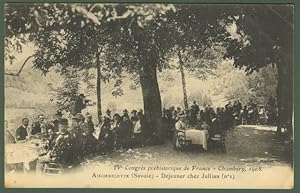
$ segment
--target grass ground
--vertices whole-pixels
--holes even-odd
[[[124,164],[128,163],[133,164],[147,163],[174,164],[182,163],[187,164],[197,164],[201,163],[201,165],[214,166],[222,164],[225,165],[257,165],[268,166],[281,165],[289,167],[291,165],[292,155],[289,142],[278,138],[275,132],[274,133],[275,127],[260,126],[255,127],[251,126],[238,126],[229,131],[226,136],[226,147],[227,153],[224,154],[217,151],[213,151],[211,150],[205,151],[200,147],[198,151],[194,149],[189,151],[178,151],[174,150],[170,141],[168,141],[162,145],[150,146],[141,148],[131,149],[124,152],[114,152],[108,155],[96,157],[83,163],[83,168],[101,163],[113,164],[120,163]]]

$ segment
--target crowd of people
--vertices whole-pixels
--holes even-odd
[[[184,117],[183,121],[186,127],[192,127],[206,129],[210,132],[218,131],[222,130],[226,130],[236,125],[245,124],[258,125],[256,124],[277,125],[277,111],[275,99],[271,96],[268,101],[265,105],[260,106],[255,103],[250,103],[246,105],[242,105],[242,104],[238,99],[233,102],[229,101],[224,107],[218,107],[215,109],[210,106],[211,105],[206,105],[202,108],[199,107],[195,100],[192,105],[188,110],[183,110],[179,107],[175,108],[174,106],[167,108],[163,108],[163,118],[164,128],[166,128],[168,137],[172,137],[174,133],[176,122],[178,122],[180,117]]]
[[[81,162],[84,158],[94,156],[98,154],[106,154],[115,150],[117,151],[135,147],[139,147],[144,145],[143,141],[142,128],[144,125],[144,117],[143,110],[132,110],[130,115],[126,109],[125,109],[121,115],[117,113],[112,116],[110,110],[107,110],[104,116],[102,116],[99,126],[100,130],[99,136],[95,136],[95,126],[92,120],[92,116],[88,113],[84,116],[81,112],[75,115],[71,115],[70,119],[63,118],[62,112],[58,111],[55,115],[55,120],[48,122],[42,114],[38,115],[37,121],[33,122],[31,128],[29,125],[30,122],[28,118],[23,118],[21,126],[16,129],[15,140],[13,136],[10,136],[9,142],[14,143],[14,141],[23,141],[32,138],[39,138],[47,142],[43,144],[43,151],[39,152],[38,166],[48,162],[57,162],[66,165],[75,165]]]
[[[40,114],[29,129],[30,120],[23,117],[21,126],[16,129],[15,141],[22,141],[34,136],[38,136],[44,140],[43,150],[39,154],[37,167],[40,171],[44,164],[48,162],[58,162],[64,165],[75,165],[81,162],[84,158],[101,154],[106,154],[115,151],[120,151],[136,147],[141,147],[150,144],[152,133],[146,132],[146,126],[152,123],[147,123],[142,109],[138,110],[133,110],[129,113],[125,108],[121,114],[116,113],[112,115],[111,111],[108,109],[102,117],[98,126],[100,131],[98,136],[95,136],[95,125],[92,120],[92,116],[88,113],[84,116],[80,111],[86,107],[83,103],[80,103],[80,108],[74,108],[70,113],[69,119],[63,118],[62,111],[57,111],[54,121],[47,121],[44,115]],[[179,107],[163,108],[162,113],[163,137],[173,139],[176,130],[184,124],[187,127],[192,127],[206,129],[210,134],[220,130],[226,130],[235,125],[244,124],[259,124],[261,110],[257,105],[253,104],[243,106],[238,99],[234,103],[230,102],[223,107],[219,107],[215,109],[208,105],[202,108],[194,101],[192,106],[187,110],[183,110]],[[267,119],[266,124],[275,124],[277,118],[275,101],[272,96],[264,108]],[[15,139],[11,136],[9,142],[13,143]],[[83,101],[84,97],[80,96]]]

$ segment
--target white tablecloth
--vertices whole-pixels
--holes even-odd
[[[208,131],[206,130],[201,130],[191,129],[187,129],[189,130],[185,130],[185,134],[186,140],[191,140],[192,142],[192,144],[197,144],[202,145],[205,150],[207,150],[207,141],[209,137]]]
[[[23,143],[7,144],[5,146],[5,158],[6,164],[12,164],[23,163],[25,168],[29,167],[29,162],[34,161],[38,156],[38,150],[34,143],[28,141],[28,142]]]

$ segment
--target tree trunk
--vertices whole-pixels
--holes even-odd
[[[98,121],[100,124],[102,112],[101,101],[101,70],[100,57],[100,53],[97,53],[96,59],[97,59],[96,63],[97,67],[96,65],[97,71],[97,84],[96,88],[97,92],[97,113]]]
[[[293,105],[294,105],[293,100],[294,99],[293,94],[293,87],[294,89],[293,80],[293,41],[293,30],[290,26],[282,27],[281,36],[281,40],[282,50],[280,55],[281,61],[277,64],[278,74],[277,96],[278,116],[278,124],[277,131],[280,132],[281,128],[285,128],[290,136],[293,136],[293,110],[294,112]],[[281,24],[284,26],[285,23]]]
[[[183,65],[184,65],[180,51],[178,53],[179,63],[179,67],[181,75],[182,82],[183,96],[184,107],[185,111],[188,111],[188,101],[187,94],[186,83],[184,69]]]
[[[154,131],[157,135],[159,143],[160,142],[162,142],[162,124],[161,122],[162,118],[162,114],[161,99],[157,78],[157,74],[156,65],[154,64],[149,64],[148,60],[146,64],[144,60],[140,65],[140,82],[142,90],[143,99],[144,105],[144,110],[146,122],[145,132],[144,132],[146,136],[151,136]]]
[[[288,55],[286,55],[284,60],[282,64],[277,65],[278,73],[277,97],[278,115],[278,121],[277,132],[281,132],[282,127],[283,128],[287,129],[288,134],[291,136],[293,135],[293,120],[292,122],[293,116],[293,62],[292,64],[293,58]]]

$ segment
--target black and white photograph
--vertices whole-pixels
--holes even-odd
[[[253,189],[294,189],[294,13],[293,4],[194,4],[132,3],[16,3],[4,3],[4,173],[5,188],[175,188],[196,189],[209,188],[226,189],[230,188]]]

